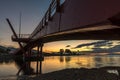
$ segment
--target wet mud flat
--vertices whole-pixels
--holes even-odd
[[[120,70],[120,68],[118,67],[105,67],[101,68],[98,68],[100,69],[96,68],[89,69],[83,68],[77,69],[71,68],[73,69],[66,69],[62,70],[49,73],[43,74],[33,78],[30,79],[35,80],[120,80],[120,74],[119,76]]]
[[[120,74],[119,76],[120,72],[120,67],[104,67],[100,68],[94,68],[90,69],[84,68],[78,68],[80,69],[76,68],[73,68],[61,70],[48,73],[42,74],[40,74],[36,76],[35,75],[33,76],[26,76],[28,75],[14,77],[10,78],[0,78],[0,80],[120,80]]]

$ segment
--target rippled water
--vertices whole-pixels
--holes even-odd
[[[45,57],[41,64],[42,68],[41,67],[42,71],[41,71],[42,73],[46,73],[50,72],[64,69],[69,68],[83,68],[81,67],[88,68],[96,68],[108,66],[115,66],[120,67],[120,55],[114,55],[98,56],[91,56],[82,55],[78,56],[55,56]],[[35,61],[31,62],[26,62],[18,60],[14,60],[10,59],[7,60],[7,58],[3,60],[3,59],[0,58],[0,77],[11,76],[16,76],[16,74],[22,75],[33,74],[33,75],[38,72],[40,72],[40,67],[40,62]]]

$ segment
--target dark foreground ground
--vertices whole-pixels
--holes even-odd
[[[120,70],[120,68],[116,67],[112,68],[114,67],[105,67],[103,68],[98,68],[100,69],[95,68],[91,69],[82,68],[78,69],[66,69],[58,71],[53,72],[40,75],[32,77],[20,78],[16,80],[120,80],[120,74],[119,76]]]
[[[114,70],[109,70],[109,72],[105,70],[107,69],[100,68],[102,69],[88,69],[83,68],[79,69],[67,69],[63,70],[50,73],[44,74],[40,76],[33,78],[35,80],[120,80],[120,78],[119,73]]]
[[[104,67],[102,68],[98,68],[100,69],[95,68],[91,69],[82,68],[78,69],[72,69],[74,68],[70,69],[66,69],[62,70],[49,73],[43,74],[41,75],[28,77],[28,76],[17,77],[16,79],[14,78],[9,79],[11,78],[1,79],[0,80],[120,80],[120,74],[119,76],[120,72],[120,67]]]

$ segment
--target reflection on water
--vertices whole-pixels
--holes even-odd
[[[0,58],[0,76],[4,76],[21,75],[33,75],[37,73],[46,73],[59,70],[69,68],[96,68],[108,66],[118,66],[119,68],[120,64],[119,62],[120,60],[120,56],[116,55],[115,57],[115,55],[99,56],[88,56],[82,55],[84,56],[57,56],[45,57],[43,62],[38,61],[26,62],[25,61],[14,58],[14,60],[8,57],[9,58]],[[42,69],[42,71],[40,70]],[[42,65],[42,68],[41,67]]]

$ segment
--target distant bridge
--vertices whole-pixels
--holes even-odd
[[[48,9],[43,18],[38,25],[34,31],[29,35],[26,35],[29,37],[27,37],[24,35],[20,37],[16,38],[14,34],[14,36],[12,36],[12,40],[20,43],[22,42],[27,44],[22,48],[26,51],[28,51],[29,48],[33,48],[34,46],[38,46],[39,43],[40,45],[46,42],[64,40],[120,40],[120,0],[61,0],[52,0],[52,1]],[[17,52],[20,53],[21,50]]]

